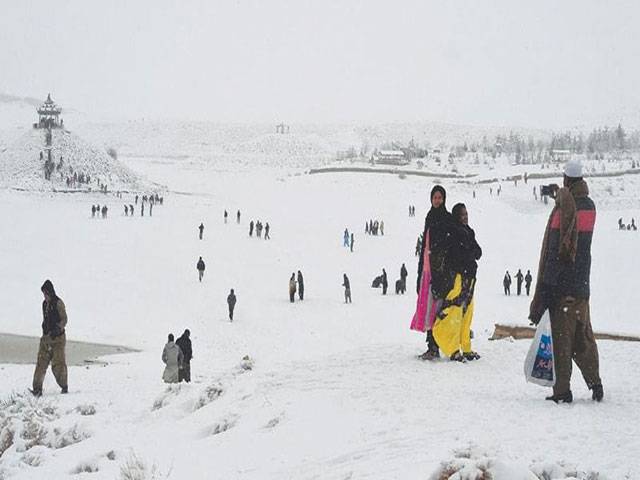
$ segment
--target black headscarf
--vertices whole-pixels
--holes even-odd
[[[436,192],[442,193],[443,201],[440,207],[436,208],[432,205],[429,211],[425,220],[425,237],[426,235],[426,231],[434,224],[439,222],[448,213],[446,207],[446,191],[441,185],[437,185],[432,188],[430,196],[431,203],[433,200],[433,198]]]
[[[53,285],[51,281],[47,279],[45,281],[41,287],[41,291],[45,293],[53,300],[58,298]]]

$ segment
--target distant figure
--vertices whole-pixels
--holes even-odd
[[[517,285],[517,295],[519,296],[521,295],[522,285],[524,278],[524,277],[520,269],[518,269],[518,271],[516,275]]]
[[[526,276],[524,277],[526,294],[528,297],[530,293],[530,289],[532,281],[532,277],[530,272],[528,269]]]
[[[42,305],[43,320],[42,325],[42,335],[40,339],[36,365],[34,373],[31,392],[35,396],[42,396],[43,382],[50,363],[56,381],[61,389],[61,393],[66,394],[68,389],[67,367],[65,357],[66,336],[65,331],[67,320],[65,304],[57,295],[51,280],[46,280],[41,288],[44,298]]]
[[[351,303],[351,297],[350,282],[346,274],[343,274],[343,282],[342,286],[343,286],[345,290],[344,291],[345,303]]]
[[[385,295],[386,295],[388,286],[388,282],[386,270],[383,267],[382,272],[382,287],[383,291],[382,294]]]
[[[135,202],[136,206],[138,204],[138,200],[139,196],[137,195],[135,195]]]
[[[166,366],[162,376],[165,383],[178,383],[180,378],[179,373],[180,366],[182,365],[183,359],[183,354],[179,346],[174,343],[174,334],[168,334],[168,341],[163,350],[162,359]]]
[[[370,233],[369,228],[369,222],[365,222],[365,234],[369,234]]]
[[[154,204],[155,203],[151,202],[149,208],[149,216],[152,216],[152,213]]]
[[[229,294],[227,298],[228,307],[229,311],[229,318],[232,323],[233,320],[233,314],[236,302],[236,297],[234,293],[234,289],[231,289]]]
[[[199,230],[199,239],[202,240],[203,238],[203,236],[204,226],[202,222],[198,228]]]
[[[190,338],[190,330],[186,328],[181,337],[178,338],[175,343],[180,349],[183,355],[183,360],[180,368],[179,369],[179,377],[178,381],[180,382],[184,381],[188,383],[191,381],[190,360],[193,358],[192,353],[192,344]]]
[[[417,240],[415,252],[415,256],[419,256],[420,252],[421,252],[422,242],[422,238],[419,236]]]
[[[91,211],[92,213],[92,218],[94,218],[95,217],[96,209],[95,205],[92,205]]]
[[[205,263],[200,255],[198,262],[197,263],[197,268],[199,276],[199,280],[201,283],[204,274],[205,268]]]
[[[134,209],[133,205],[130,204],[129,206],[130,216],[133,217],[134,213]]]
[[[126,205],[124,206],[125,216],[128,216],[128,211],[129,213],[128,206],[129,205]]]
[[[406,280],[408,276],[408,272],[404,263],[403,263],[400,270],[400,283],[401,281],[400,288],[400,292],[395,292],[404,294],[406,291]]]
[[[302,301],[304,298],[304,282],[302,274],[300,270],[298,270],[297,275],[298,291],[299,299]]]
[[[289,281],[289,293],[290,303],[294,303],[295,299],[296,287],[295,273],[292,273],[292,274]]]
[[[254,228],[254,222],[255,221],[251,220],[249,226],[249,233],[250,237],[252,237]]]
[[[268,221],[265,225],[265,232],[264,239],[270,239],[269,233],[270,229],[270,227]]]
[[[224,222],[226,225],[228,218],[228,213],[225,209],[224,211]]]
[[[350,238],[348,229],[346,229],[344,230],[343,239],[343,246],[349,246],[349,238]]]
[[[507,270],[503,279],[503,283],[504,291],[505,295],[510,295],[510,286],[512,282],[510,275],[508,271]]]
[[[635,223],[635,219],[633,217],[631,220],[631,225],[630,223],[631,228],[633,231],[637,231],[637,227]]]
[[[380,235],[383,236],[384,234],[384,221],[380,221],[379,227],[380,229]]]
[[[102,216],[103,218],[107,218],[108,208],[106,205],[104,205],[101,210]]]
[[[624,230],[625,228],[623,223],[623,219],[621,218],[619,218],[618,222],[619,230]]]
[[[144,217],[144,202],[141,202],[141,216]]]
[[[238,210],[237,213],[236,217],[237,219],[237,223],[240,224],[241,214],[240,210]]]
[[[353,252],[354,242],[354,235],[352,232],[350,235],[350,251]]]

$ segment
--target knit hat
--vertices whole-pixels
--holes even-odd
[[[582,165],[580,160],[571,160],[567,161],[564,167],[564,173],[567,177],[576,178],[582,178]]]

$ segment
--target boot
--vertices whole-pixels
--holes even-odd
[[[468,361],[471,361],[480,359],[481,357],[477,352],[471,351],[472,352],[467,352],[463,353],[463,357]]]
[[[602,384],[596,384],[589,387],[592,391],[592,398],[594,401],[601,402],[603,398],[604,395],[603,388]]]
[[[65,386],[61,388],[61,394],[67,394],[68,392],[68,388],[69,387]]]
[[[29,389],[29,392],[35,397],[41,397],[42,395],[42,390],[40,389],[33,389],[35,390]]]
[[[557,404],[562,403],[572,403],[573,398],[572,393],[570,390],[563,394],[555,394],[547,397],[544,399],[553,401]]]
[[[439,348],[434,338],[432,330],[428,330],[427,333],[427,345],[428,349],[426,353],[429,353],[430,356],[434,358],[439,358],[440,356],[439,352]]]
[[[428,350],[421,355],[420,354],[418,358],[422,360],[426,360],[431,361],[436,360],[439,358],[439,354],[436,350],[435,352]]]
[[[466,358],[459,352],[461,351],[456,351],[455,353],[451,355],[450,359],[451,361],[455,361],[463,363],[466,363]]]

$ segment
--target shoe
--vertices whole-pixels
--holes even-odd
[[[468,361],[471,361],[480,359],[481,357],[477,352],[471,351],[472,352],[467,352],[463,353],[463,357]]]
[[[553,401],[557,404],[562,403],[572,403],[573,398],[572,393],[570,390],[563,394],[555,394],[547,397],[544,399]]]
[[[69,387],[65,386],[61,388],[61,394],[67,394],[68,392],[68,388]]]
[[[451,355],[450,359],[451,361],[455,361],[463,363],[466,363],[467,360],[466,359],[460,352],[461,351],[458,351]]]
[[[438,351],[428,350],[421,355],[420,354],[418,358],[422,360],[426,360],[431,361],[438,359],[440,355]]]
[[[35,390],[29,389],[29,392],[35,397],[41,397],[42,395],[42,390],[38,389],[33,389]]]
[[[604,395],[603,388],[602,384],[596,384],[589,387],[592,391],[592,398],[594,401],[601,402],[603,398]]]

